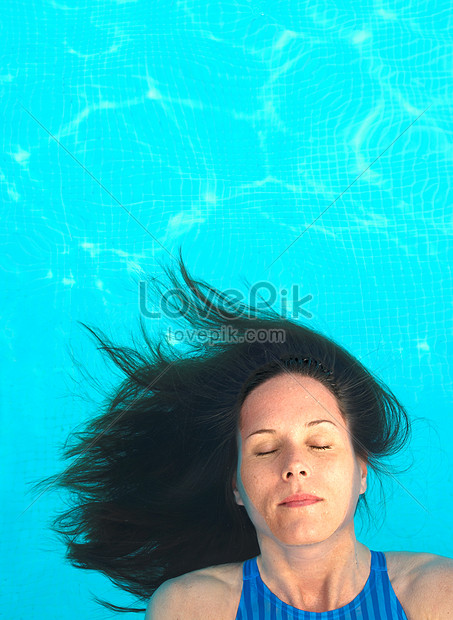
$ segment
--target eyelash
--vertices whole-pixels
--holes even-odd
[[[312,448],[316,450],[324,450],[329,449],[332,447],[330,446],[309,446]],[[273,451],[266,452],[262,452],[255,454],[258,456],[266,455],[271,454],[276,452],[278,450],[271,450]]]

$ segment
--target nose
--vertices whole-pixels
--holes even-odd
[[[299,475],[305,477],[309,474],[308,473],[306,469],[302,469],[299,471],[292,468],[290,469],[286,469],[284,473],[284,479],[286,480],[293,476],[299,477],[297,476]]]
[[[299,478],[301,476],[305,478],[310,474],[309,469],[307,464],[303,458],[302,458],[300,452],[298,455],[294,454],[287,460],[284,466],[282,474],[285,481],[293,477]]]

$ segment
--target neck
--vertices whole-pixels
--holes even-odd
[[[275,595],[285,603],[302,610],[319,612],[333,610],[348,604],[361,592],[370,574],[371,553],[367,547],[356,540],[354,535],[341,541],[325,541],[304,546],[283,546],[270,539],[260,542],[261,553],[256,560],[262,580]]]

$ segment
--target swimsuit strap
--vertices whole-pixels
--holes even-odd
[[[370,574],[361,592],[349,603],[335,610],[323,612],[309,612],[295,608],[279,599],[266,585],[261,578],[257,564],[257,556],[248,560],[243,563],[243,588],[236,620],[263,620],[279,618],[284,618],[290,620],[343,620],[361,618],[365,620],[385,620],[390,619],[407,620],[407,617],[392,587],[388,576],[386,558],[383,552],[371,550]]]

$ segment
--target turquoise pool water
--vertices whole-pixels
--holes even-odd
[[[114,588],[103,576],[75,569],[64,561],[64,550],[46,526],[64,500],[49,492],[37,498],[30,493],[30,484],[63,468],[59,452],[70,431],[94,414],[92,405],[78,395],[95,395],[72,363],[70,351],[103,383],[115,380],[77,321],[93,323],[124,344],[136,333],[140,309],[138,280],[161,273],[157,260],[169,262],[180,244],[190,272],[220,288],[244,288],[243,281],[271,283],[281,297],[295,285],[305,302],[299,317],[345,345],[390,386],[416,420],[411,448],[399,465],[409,471],[386,482],[387,510],[383,525],[357,534],[371,549],[425,551],[453,557],[451,529],[452,494],[452,273],[453,206],[452,177],[452,22],[449,2],[231,2],[55,1],[27,3],[4,4],[0,80],[2,91],[2,305],[2,609],[5,618],[59,620],[118,617],[92,601],[93,594],[121,605],[135,602]]]

